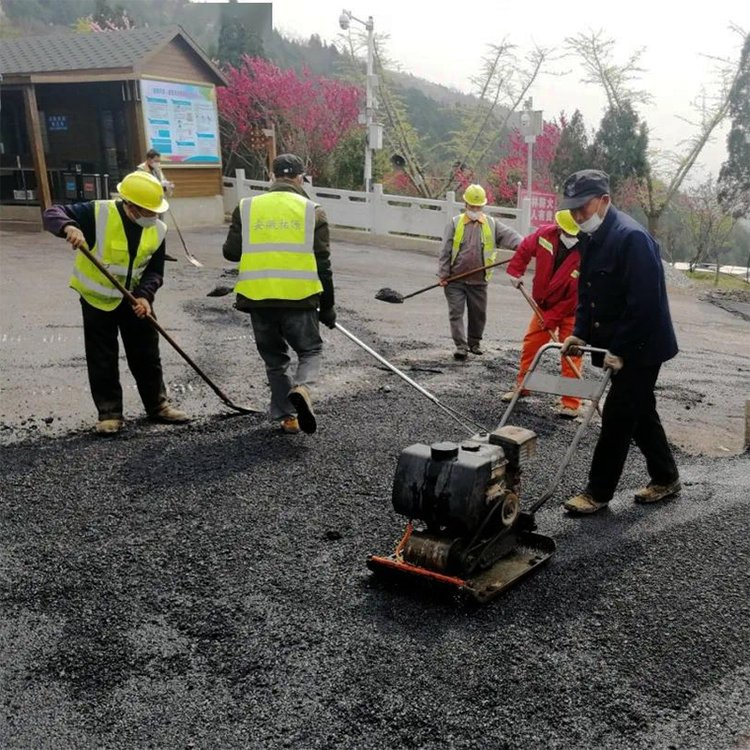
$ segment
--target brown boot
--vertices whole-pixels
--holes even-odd
[[[583,515],[592,514],[607,506],[608,503],[596,501],[589,493],[584,491],[566,501],[563,507],[571,513]]]
[[[312,406],[311,398],[309,390],[306,385],[298,385],[291,389],[288,395],[289,400],[297,411],[297,417],[300,429],[307,434],[311,434],[315,433],[317,427],[316,420]]]
[[[681,483],[678,479],[668,484],[661,485],[650,483],[645,487],[639,489],[634,493],[635,502],[643,504],[647,504],[654,503],[677,494],[681,491]]]
[[[300,428],[299,423],[297,417],[291,416],[287,416],[282,419],[280,423],[281,430],[285,433],[290,434],[297,434],[300,432]]]
[[[184,412],[168,404],[163,404],[157,411],[149,415],[153,420],[165,423],[184,423],[190,420],[189,416]]]
[[[124,423],[123,419],[114,418],[110,419],[98,420],[95,426],[95,431],[98,435],[109,436],[114,435],[120,432]]]

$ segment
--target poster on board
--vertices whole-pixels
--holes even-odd
[[[214,86],[142,79],[141,84],[141,99],[148,147],[160,152],[162,165],[220,165],[220,151],[216,94]]]

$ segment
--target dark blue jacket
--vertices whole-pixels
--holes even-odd
[[[623,358],[626,366],[646,366],[657,365],[674,357],[678,349],[669,309],[663,268],[658,244],[644,228],[628,215],[610,206],[602,224],[593,234],[583,253],[580,268],[578,301],[574,334],[592,346],[604,348]],[[601,358],[592,358],[596,365]]]

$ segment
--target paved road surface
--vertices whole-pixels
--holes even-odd
[[[561,513],[558,501],[582,485],[596,433],[588,432],[556,498],[538,513],[539,530],[556,538],[559,550],[549,567],[490,606],[471,611],[374,581],[363,564],[367,552],[389,552],[403,527],[390,505],[390,486],[399,450],[413,442],[462,438],[461,428],[342,336],[325,330],[329,366],[319,392],[320,431],[315,437],[281,435],[260,416],[234,417],[168,347],[161,349],[174,398],[198,417],[190,426],[176,428],[143,422],[134,389],[127,388],[127,430],[114,441],[94,438],[75,295],[64,287],[71,258],[62,243],[46,236],[20,243],[2,243],[2,498],[0,522],[0,745],[4,748],[503,748],[716,748],[746,748],[750,740],[750,460],[740,450],[742,409],[750,366],[738,343],[749,324],[674,289],[672,303],[683,353],[664,370],[659,396],[668,432],[693,451],[708,441],[712,455],[677,451],[685,488],[680,498],[649,509],[632,504],[630,491],[644,480],[643,461],[633,453],[611,509],[593,518],[571,519]],[[503,414],[496,397],[512,382],[521,334],[530,314],[519,294],[507,286],[494,286],[486,355],[461,364],[452,362],[441,293],[430,292],[397,307],[372,299],[380,285],[408,292],[432,281],[433,258],[353,245],[337,247],[334,261],[341,321],[449,404],[490,425]],[[200,270],[178,262],[156,308],[162,323],[235,400],[262,404],[267,394],[246,318],[231,308],[230,299],[203,296],[220,280],[219,231],[188,232],[193,253],[213,267]],[[539,433],[539,454],[525,474],[524,497],[531,498],[548,484],[576,426],[552,418],[550,400],[539,397],[521,405],[516,420]]]

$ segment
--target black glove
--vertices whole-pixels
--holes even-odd
[[[331,329],[335,328],[336,318],[336,310],[333,306],[324,310],[323,309],[319,310],[319,321]]]

